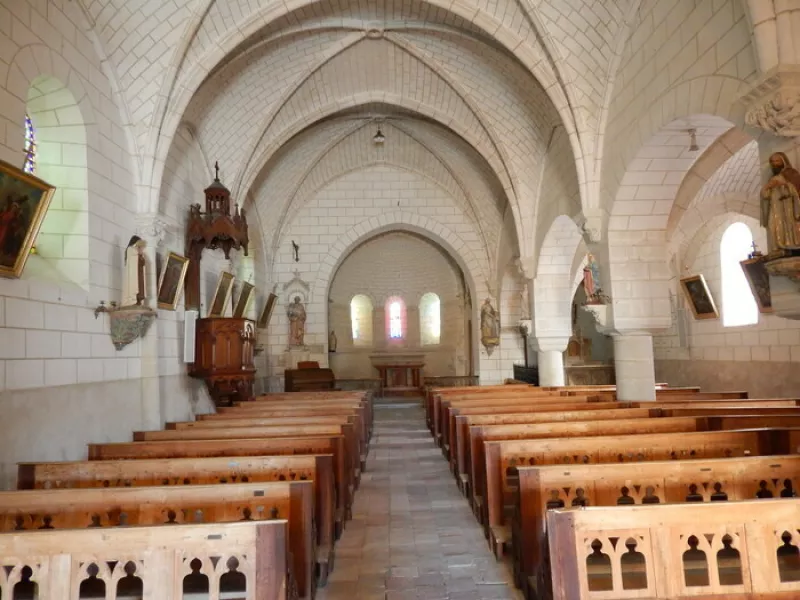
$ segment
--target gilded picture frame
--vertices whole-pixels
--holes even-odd
[[[233,287],[233,283],[235,278],[233,274],[223,271],[220,275],[210,307],[208,317],[222,317],[225,309],[231,297]]]
[[[257,324],[258,328],[263,329],[267,328],[273,311],[277,300],[277,296],[271,292],[260,315]]]
[[[189,259],[173,252],[169,252],[166,257],[159,279],[157,295],[157,305],[159,309],[176,310],[183,288],[189,264]]]
[[[7,278],[19,278],[22,274],[51,201],[56,188],[40,179],[4,161],[0,161],[0,276]]]
[[[244,315],[255,287],[249,282],[244,282],[240,293],[235,305],[233,316],[235,318],[242,318]]]
[[[719,318],[719,313],[717,308],[703,275],[701,274],[683,278],[680,281],[685,295],[689,303],[695,319],[702,320]]]
[[[739,262],[743,271],[757,305],[758,309],[761,314],[771,314],[773,311],[768,273],[763,258],[756,257]]]

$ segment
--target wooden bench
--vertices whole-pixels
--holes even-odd
[[[800,597],[800,568],[798,564],[798,504],[796,500],[772,500],[767,511],[764,503],[757,501],[707,504],[641,505],[623,508],[615,507],[553,510],[546,515],[551,561],[553,599],[558,600],[612,599],[623,600],[634,598],[673,599],[693,598],[746,599],[795,599]]]
[[[303,425],[281,426],[246,426],[197,428],[176,430],[146,431],[134,433],[134,441],[199,440],[223,439],[258,438],[314,437],[344,434],[348,461],[348,469],[352,470],[354,474],[353,482],[354,488],[358,488],[361,473],[360,464],[361,453],[359,440],[354,425],[347,423],[337,425]]]
[[[293,409],[292,414],[296,414],[303,409],[314,409],[318,415],[331,415],[330,411],[335,408],[346,409],[358,415],[362,430],[361,437],[365,448],[371,436],[371,421],[367,407],[360,403],[349,401],[340,402],[336,401],[333,405],[320,405],[316,403],[300,403]],[[216,415],[207,416],[202,420],[211,420],[227,418],[243,419],[244,418],[263,417],[274,412],[275,408],[269,403],[250,403],[229,407],[219,407]]]
[[[334,542],[342,532],[337,530],[335,516],[336,506],[332,455],[296,456],[159,459],[39,463],[20,463],[18,469],[18,490],[135,487],[173,485],[177,486],[292,481],[312,481],[314,488],[314,504],[317,533],[317,560],[321,567],[320,575],[322,584],[334,561]]]
[[[746,431],[700,431],[585,437],[489,441],[485,443],[485,469],[482,496],[475,496],[474,507],[484,526],[491,545],[497,555],[501,555],[503,546],[510,538],[510,529],[504,526],[504,504],[516,494],[508,485],[508,474],[511,467],[568,464],[583,464],[641,462],[661,460],[688,460],[714,458],[797,454],[800,444],[800,429],[775,428]]]
[[[271,394],[254,397],[254,402],[236,403],[242,405],[248,406],[253,404],[268,405],[275,407],[300,407],[304,405],[310,405],[323,406],[338,402],[357,402],[364,408],[368,426],[371,434],[374,419],[373,402],[373,393],[368,391],[349,392],[294,392],[279,394]]]
[[[568,398],[561,395],[517,395],[519,396],[499,398],[494,397],[470,398],[459,398],[443,399],[437,403],[434,427],[434,434],[437,444],[442,447],[445,442],[444,436],[447,425],[448,411],[453,408],[475,406],[507,406],[522,405],[540,407],[568,403],[588,403],[595,397],[585,396],[577,396]]]
[[[113,600],[185,600],[251,598],[262,600],[286,600],[294,586],[287,574],[287,522],[282,520],[229,523],[101,529],[26,531],[0,535],[0,562],[6,567],[0,574],[0,593],[4,600],[14,598],[16,591],[23,598],[37,585],[38,598],[45,600],[75,600],[81,591],[105,589],[103,597]]]
[[[603,506],[728,501],[790,497],[795,497],[800,477],[800,455],[682,461],[531,467],[517,467],[517,491],[512,509],[512,540],[515,580],[526,592],[526,597],[539,597],[545,590],[527,589],[531,585],[535,587],[548,578],[544,571],[546,558],[545,518],[548,510],[573,506]]]
[[[315,590],[315,556],[313,483],[309,482],[250,483],[246,484],[121,488],[91,488],[68,490],[41,490],[0,492],[0,529],[5,533],[30,530],[100,528],[143,525],[169,525],[193,523],[255,521],[284,518],[288,523],[287,549],[300,598],[313,598]]]
[[[643,418],[615,418],[621,411],[602,411],[607,418],[603,419],[591,412],[591,421],[527,423],[514,425],[489,425],[469,427],[465,448],[465,469],[469,469],[469,479],[475,491],[484,489],[486,468],[485,443],[495,440],[537,439],[613,435],[705,431],[726,431],[784,427],[800,427],[800,415],[788,416],[710,416]]]
[[[352,468],[348,468],[349,461],[343,435],[319,437],[275,438],[260,438],[238,439],[233,443],[229,440],[170,440],[164,441],[93,444],[89,444],[89,460],[118,460],[220,457],[308,455],[329,454],[333,455],[334,465],[334,478],[336,489],[336,520],[338,530],[343,529],[345,520],[350,518],[352,503],[351,491],[354,487]]]
[[[505,390],[510,388],[517,389],[533,389],[534,386],[527,384],[500,384],[502,385],[480,386],[468,386],[440,387],[430,386],[426,387],[424,395],[424,405],[426,416],[426,422],[431,431],[433,426],[433,399],[435,394],[446,395],[472,392],[479,393],[490,393]]]
[[[591,419],[595,411],[601,411],[638,408],[638,405],[611,402],[607,403],[564,403],[540,405],[529,405],[525,404],[508,406],[483,405],[460,407],[447,407],[447,425],[443,429],[443,435],[447,441],[445,445],[446,455],[459,469],[453,474],[464,474],[463,465],[464,441],[467,435],[468,425],[509,424],[534,422],[579,420],[576,415],[588,413],[582,420]],[[643,417],[649,414],[648,409],[644,409]]]

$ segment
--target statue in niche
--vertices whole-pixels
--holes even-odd
[[[295,296],[293,303],[290,304],[287,312],[290,322],[290,340],[289,342],[291,346],[304,346],[305,323],[306,319],[306,312],[299,296]]]
[[[761,190],[761,215],[760,224],[767,229],[768,249],[769,253],[779,252],[783,250],[800,250],[800,232],[798,228],[800,221],[800,196],[798,192],[800,188],[800,172],[793,168],[787,156],[781,152],[771,154],[769,160],[772,176]]]
[[[123,294],[121,306],[142,306],[146,298],[145,286],[146,268],[146,262],[144,254],[144,249],[147,243],[138,236],[134,235],[130,240],[125,252],[125,272],[123,282]]]
[[[593,255],[590,252],[587,256],[587,264],[584,268],[584,276],[583,283],[587,300],[587,304],[602,304],[601,296],[602,290],[600,286],[600,280],[599,267]]]
[[[531,316],[528,285],[527,282],[523,282],[522,288],[520,292],[520,300],[521,304],[520,317],[523,320],[530,320]]]
[[[489,298],[486,298],[481,308],[481,341],[490,356],[493,351],[494,347],[498,346],[500,342],[500,319],[499,314],[493,307]]]
[[[336,352],[338,343],[338,340],[334,330],[331,330],[329,336],[329,352]]]

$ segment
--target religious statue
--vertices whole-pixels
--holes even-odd
[[[144,249],[147,243],[138,236],[134,235],[130,240],[125,252],[125,272],[123,282],[123,296],[121,306],[142,306],[146,298],[146,288],[145,284],[146,270],[146,262],[144,254]]]
[[[486,298],[481,308],[481,341],[490,356],[495,346],[500,345],[500,319],[499,314],[493,307],[489,298]]]
[[[587,264],[584,268],[584,278],[583,282],[588,304],[602,304],[600,296],[602,291],[600,287],[600,282],[599,267],[593,255],[590,252],[587,256]]]
[[[329,336],[329,352],[336,352],[337,347],[338,343],[337,337],[334,330],[331,330]]]
[[[800,196],[798,192],[800,188],[800,173],[792,167],[786,155],[780,151],[771,155],[769,159],[772,176],[761,192],[761,217],[760,224],[767,229],[768,252],[771,253],[782,250],[800,250],[800,232],[797,227],[800,220]]]
[[[521,320],[530,320],[531,316],[529,294],[527,282],[523,282],[522,288],[520,292],[520,300],[521,304],[520,309],[520,316]]]
[[[293,303],[289,305],[287,313],[290,321],[290,338],[289,343],[293,346],[304,346],[305,323],[306,319],[306,312],[299,296],[295,296]]]

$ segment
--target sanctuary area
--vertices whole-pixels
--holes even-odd
[[[800,599],[800,461],[800,117],[800,0],[0,0],[0,600],[314,600],[616,600],[630,598]]]

